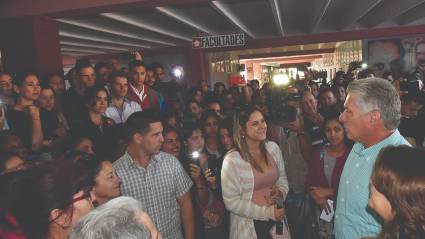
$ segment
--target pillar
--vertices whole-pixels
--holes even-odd
[[[2,62],[5,70],[12,72],[18,72],[22,70],[27,70],[34,71],[42,77],[53,71],[62,71],[62,58],[60,48],[58,29],[58,24],[55,20],[45,16],[29,16],[10,19],[0,20],[0,49],[2,56]]]

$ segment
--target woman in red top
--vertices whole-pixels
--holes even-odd
[[[329,112],[325,115],[324,126],[325,135],[328,142],[327,145],[315,151],[312,158],[309,163],[309,171],[307,179],[307,183],[310,188],[310,194],[316,204],[320,209],[329,211],[328,199],[334,200],[336,198],[340,177],[346,160],[348,155],[351,150],[352,144],[347,140],[343,125],[338,121],[339,113],[335,111],[336,112]]]

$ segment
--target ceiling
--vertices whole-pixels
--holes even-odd
[[[190,46],[192,37],[197,36],[244,32],[249,39],[264,39],[321,33],[420,25],[425,24],[425,0],[276,0],[236,0],[232,1],[202,1],[195,3],[140,8],[129,11],[92,14],[70,18],[58,18],[61,49],[63,55],[74,56],[93,55],[126,52],[130,49],[144,48],[148,49],[181,46]]]

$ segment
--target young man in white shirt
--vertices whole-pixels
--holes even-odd
[[[105,113],[106,116],[112,119],[116,123],[125,123],[128,117],[135,112],[142,110],[139,104],[126,98],[128,91],[129,87],[128,80],[124,72],[118,72],[120,71],[111,73],[109,80],[111,91],[112,100],[110,104]]]

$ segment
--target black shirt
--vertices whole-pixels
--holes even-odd
[[[59,127],[59,121],[56,112],[53,110],[49,111],[45,109],[41,108],[40,111],[40,116],[43,134],[44,139],[52,139],[56,136],[54,131]]]
[[[19,137],[22,142],[27,148],[31,149],[32,147],[32,120],[31,116],[26,112],[13,109],[14,108],[8,110],[6,114],[6,118],[10,128],[10,131],[14,134]]]

